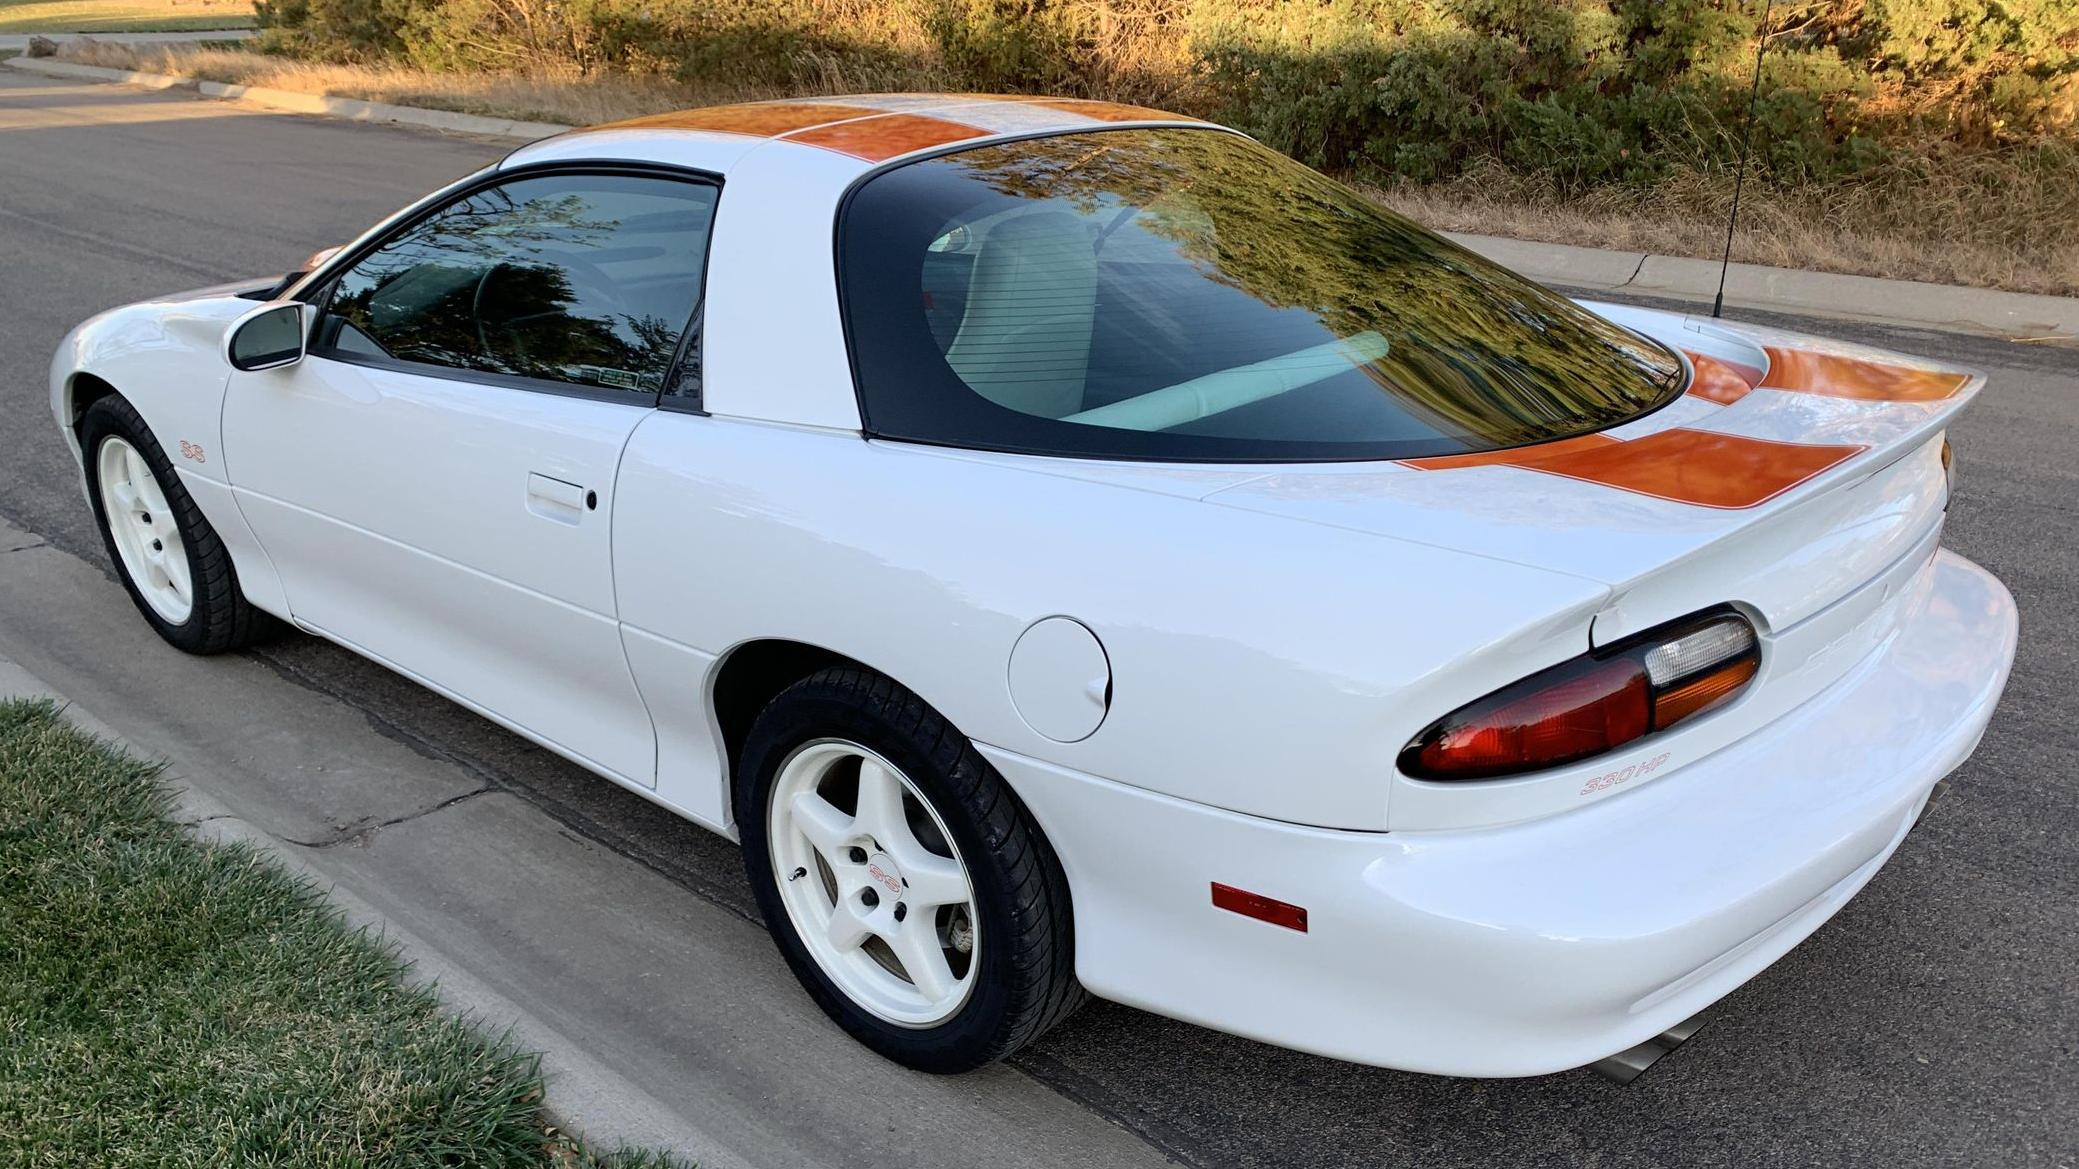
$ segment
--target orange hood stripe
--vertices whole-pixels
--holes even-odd
[[[1917,402],[1938,401],[1953,397],[1971,381],[1970,375],[1949,371],[1937,371],[1883,363],[1815,351],[1770,346],[1766,350],[1772,365],[1762,383],[1766,388],[1861,400]]]

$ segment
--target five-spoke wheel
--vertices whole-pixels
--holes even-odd
[[[101,443],[96,459],[102,505],[111,538],[122,565],[146,602],[167,622],[177,625],[186,622],[193,608],[193,590],[187,551],[167,500],[143,455],[126,438],[111,435]]]
[[[821,670],[780,691],[753,722],[738,758],[736,800],[748,874],[768,925],[797,977],[831,1016],[857,1038],[898,1062],[933,1072],[961,1071],[1001,1058],[1034,1039],[1079,1004],[1084,995],[1074,977],[1068,889],[1053,852],[1015,795],[968,741],[916,695],[869,670],[841,666]]]
[[[861,744],[835,739],[805,743],[783,764],[770,806],[768,829],[774,869],[790,919],[821,968],[858,1004],[889,1022],[908,1027],[933,1026],[956,1013],[973,988],[978,938],[970,877],[938,815],[902,771]]]
[[[110,556],[140,612],[164,640],[190,653],[215,653],[249,644],[268,630],[271,620],[243,597],[229,551],[190,494],[142,417],[127,399],[111,394],[91,402],[77,426],[90,493]]]

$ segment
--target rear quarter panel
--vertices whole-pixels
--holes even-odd
[[[640,425],[624,456],[613,518],[617,597],[630,637],[683,647],[686,677],[643,680],[682,698],[659,722],[696,713],[706,680],[692,673],[753,638],[787,638],[836,651],[886,673],[918,693],[972,738],[1037,759],[1202,803],[1303,824],[1383,829],[1395,755],[1415,731],[1442,713],[1427,691],[1439,672],[1463,673],[1469,652],[1510,675],[1583,652],[1605,586],[1517,565],[1334,528],[1204,505],[1188,492],[1149,489],[1147,468],[1122,470],[1122,483],[1094,481],[837,432],[662,412]],[[1016,640],[1038,619],[1071,616],[1095,631],[1110,661],[1113,698],[1102,726],[1078,743],[1053,742],[1026,725],[1011,701],[1006,671]]]

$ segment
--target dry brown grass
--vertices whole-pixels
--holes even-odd
[[[720,86],[704,93],[654,79],[629,77],[589,78],[541,73],[447,74],[394,66],[382,67],[326,64],[241,50],[170,45],[121,45],[84,40],[65,43],[58,57],[89,65],[499,117],[575,125],[589,125],[702,104],[782,96],[776,92]]]
[[[1867,180],[1791,192],[1748,186],[1734,245],[1734,259],[1765,265],[2079,296],[2079,152],[2038,152],[2027,165],[1999,155],[1919,161]],[[250,52],[180,46],[121,46],[76,41],[60,55],[84,63],[501,117],[584,125],[717,102],[930,85],[932,77],[868,78],[832,61],[805,86],[679,85],[650,77],[561,75],[552,71],[463,74],[431,73],[410,68],[326,65]],[[1732,184],[1723,177],[1688,175],[1648,189],[1606,188],[1575,195],[1496,165],[1449,182],[1377,192],[1386,203],[1433,228],[1668,255],[1718,257]],[[1158,103],[1160,94],[1133,95]]]
[[[1921,165],[1914,171],[1798,191],[1769,190],[1750,183],[1743,194],[1732,258],[1755,264],[2061,295],[2079,295],[2079,156],[2066,153],[2038,157],[2033,168],[1996,156]],[[1433,228],[1586,246],[1715,259],[1722,254],[1733,183],[1729,178],[1688,175],[1648,189],[1606,188],[1574,196],[1496,167],[1441,184],[1401,187],[1379,192],[1383,202]]]

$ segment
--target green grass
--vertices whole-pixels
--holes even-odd
[[[251,0],[0,0],[0,33],[70,32],[154,32],[251,28],[255,22]]]
[[[668,1166],[670,1159],[637,1151],[596,1157],[551,1132],[542,1113],[542,1083],[535,1058],[441,1010],[430,990],[405,985],[402,965],[389,946],[345,924],[319,893],[250,848],[201,843],[168,817],[171,796],[148,766],[70,728],[48,703],[0,702],[0,1164],[24,1167],[241,1165],[390,1166]]]

